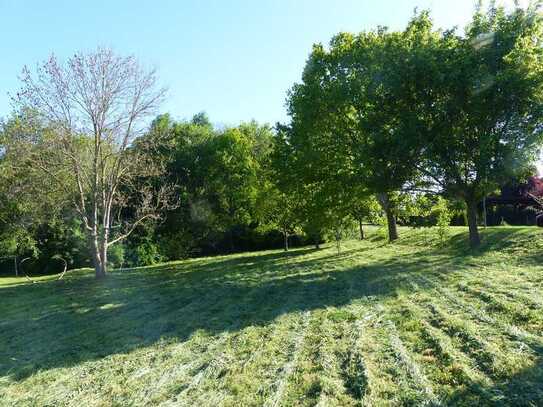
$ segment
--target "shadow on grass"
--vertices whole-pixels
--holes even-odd
[[[371,296],[382,297],[393,295],[401,279],[422,265],[411,258],[411,264],[404,260],[377,263],[354,268],[338,269],[336,265],[352,252],[326,254],[316,253],[315,249],[303,249],[290,252],[196,260],[176,265],[162,265],[149,268],[145,271],[126,271],[113,273],[104,281],[95,281],[91,274],[60,282],[46,282],[38,284],[0,288],[2,299],[0,310],[3,319],[0,323],[0,376],[9,376],[15,380],[21,380],[39,370],[71,366],[86,360],[91,360],[149,345],[161,339],[176,338],[183,341],[199,330],[204,330],[210,334],[239,330],[247,326],[268,324],[282,314],[347,304],[354,299]]]
[[[543,360],[539,357],[537,361],[533,366],[522,370],[516,374],[490,386],[482,383],[476,382],[471,383],[467,386],[456,391],[448,401],[448,405],[462,406],[473,405],[481,405],[483,399],[485,406],[539,406],[543,405]],[[543,352],[541,348],[537,348],[539,353]]]
[[[479,248],[470,248],[467,233],[467,228],[451,228],[454,232],[444,239],[442,246],[437,248],[442,254],[461,259],[468,257],[480,257],[491,252],[500,252],[510,254],[518,259],[521,263],[541,263],[543,258],[540,254],[543,249],[543,228],[535,227],[490,227],[486,228],[480,228],[481,244]],[[421,229],[413,230],[394,244],[423,247],[435,246],[439,239],[435,228],[430,232]]]
[[[465,236],[457,235],[441,252],[425,248],[394,258],[371,260],[359,266],[352,266],[352,256],[365,256],[365,251],[376,247],[350,250],[337,254],[330,249],[325,252],[309,249],[254,255],[240,255],[194,260],[177,264],[148,267],[145,271],[131,271],[115,272],[104,281],[95,281],[91,274],[63,281],[1,288],[0,323],[0,376],[9,376],[11,380],[21,380],[40,370],[72,366],[85,361],[98,359],[109,355],[129,352],[140,347],[148,346],[160,340],[185,340],[201,329],[211,335],[227,331],[237,331],[249,326],[268,324],[283,314],[344,305],[361,298],[385,299],[396,295],[398,289],[411,289],[409,282],[415,280],[422,291],[447,281],[447,270],[471,266],[465,263]],[[475,254],[500,249],[500,232]],[[540,381],[543,377],[540,365],[536,371],[525,373]],[[416,279],[421,274],[432,275],[432,279]]]

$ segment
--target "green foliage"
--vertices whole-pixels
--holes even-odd
[[[449,228],[453,215],[453,211],[449,208],[449,204],[445,199],[440,196],[437,200],[437,203],[433,207],[431,213],[436,218],[436,222],[438,233],[439,238],[441,243],[443,244],[448,234]]]
[[[491,6],[487,14],[479,10],[463,37],[452,33],[443,33],[434,52],[441,57],[428,62],[435,104],[423,107],[420,114],[428,117],[423,139],[426,146],[422,159],[425,173],[449,195],[466,201],[470,214],[469,218],[472,231],[472,244],[478,244],[476,213],[476,205],[483,197],[516,174],[523,172],[534,164],[542,141],[543,133],[539,124],[543,113],[542,93],[543,77],[540,73],[543,69],[543,26],[540,14],[535,8],[518,9],[508,15],[501,7]]]
[[[349,205],[351,212],[352,217],[356,220],[373,224],[383,224],[385,220],[384,220],[383,216],[382,209],[377,200],[373,195],[362,195],[353,199],[353,202]]]
[[[276,203],[275,199],[266,199],[266,194],[271,193],[266,169],[273,146],[273,133],[269,127],[255,122],[243,123],[234,128],[214,129],[205,115],[199,113],[189,122],[174,122],[169,115],[158,116],[145,138],[153,138],[157,147],[154,155],[167,166],[172,182],[180,185],[179,208],[168,214],[167,221],[156,226],[153,239],[159,244],[159,252],[171,260],[197,255],[255,249],[262,244],[262,236],[271,229],[262,226],[263,219],[269,219],[272,208],[262,207],[262,203],[269,204]],[[280,244],[277,239],[270,244]]]
[[[382,196],[381,202],[389,220],[398,215],[394,195],[409,182],[414,185],[420,183],[420,175],[416,163],[423,145],[417,137],[424,125],[418,108],[430,99],[428,84],[425,79],[427,49],[437,40],[438,34],[433,31],[427,12],[414,17],[406,29],[400,32],[391,32],[381,29],[356,35],[340,34],[332,39],[328,51],[322,45],[315,45],[305,68],[301,83],[294,86],[290,93],[289,110],[293,122],[292,145],[297,151],[306,169],[305,174],[311,179],[336,185],[336,189],[348,191],[362,188],[366,194],[378,194]],[[391,240],[397,232],[391,224]]]
[[[507,13],[502,8],[492,5],[487,13],[477,12],[465,35],[435,29],[427,11],[416,14],[403,31],[393,32],[383,29],[352,35],[345,32],[334,37],[327,49],[319,44],[314,46],[303,73],[302,82],[291,89],[288,106],[293,125],[290,142],[298,155],[306,182],[326,182],[332,177],[335,184],[345,186],[358,184],[370,192],[379,194],[389,222],[403,210],[395,206],[394,194],[407,187],[411,189],[431,185],[449,196],[467,201],[473,245],[478,244],[476,224],[476,205],[482,198],[510,177],[532,168],[543,138],[541,130],[543,70],[543,24],[536,6]]]
[[[127,265],[126,256],[126,246],[123,244],[117,244],[112,246],[108,252],[108,261],[111,268],[122,268]],[[154,263],[143,263],[148,259],[137,259],[142,262],[136,264],[149,265]],[[164,260],[164,257],[158,257],[157,260]]]
[[[28,111],[22,114],[14,115],[8,120],[0,123],[0,180],[0,244],[4,253],[13,254],[37,254],[35,232],[38,225],[48,220],[57,218],[64,208],[69,195],[66,191],[59,191],[51,186],[50,180],[29,162],[28,150],[44,149],[43,142],[48,136],[49,129],[45,128],[33,112]]]
[[[52,181],[47,173],[32,161],[32,153],[38,150],[53,160],[55,153],[47,143],[52,131],[43,125],[36,114],[31,111],[24,111],[13,116],[0,126],[0,141],[3,152],[0,158],[0,253],[5,254],[13,254],[21,257],[32,257],[34,261],[25,263],[25,267],[32,275],[57,271],[59,267],[58,261],[53,260],[53,256],[60,256],[66,260],[69,267],[80,267],[89,265],[89,255],[86,246],[86,239],[82,232],[80,223],[74,220],[77,216],[70,204],[76,192],[69,187],[71,174],[60,171],[56,173],[57,180],[66,180],[59,184]],[[84,148],[85,141],[81,138],[79,147]]]
[[[144,241],[131,250],[127,256],[128,264],[133,266],[140,265],[151,265],[159,263],[164,260],[164,257],[160,254],[160,250],[157,244],[151,241]]]

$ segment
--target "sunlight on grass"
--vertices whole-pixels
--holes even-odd
[[[486,228],[481,250],[468,250],[465,228],[450,228],[447,244],[439,245],[435,230],[402,230],[400,241],[388,245],[375,232],[367,241],[344,241],[340,254],[332,244],[320,250],[311,248],[243,254],[198,259],[116,272],[103,282],[95,282],[90,271],[69,274],[63,282],[48,276],[31,285],[12,278],[1,279],[0,394],[1,405],[119,405],[164,404],[197,405],[358,405],[439,404],[488,405],[495,404],[526,405],[543,401],[543,357],[542,234],[538,228]]]

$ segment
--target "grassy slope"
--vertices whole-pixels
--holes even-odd
[[[465,249],[466,230],[455,228],[444,248],[430,245],[432,232],[403,230],[400,242],[390,245],[378,240],[345,243],[339,255],[332,246],[319,251],[307,248],[285,253],[274,251],[200,259],[114,273],[104,282],[95,282],[90,273],[78,272],[64,282],[44,281],[34,284],[13,284],[13,278],[0,283],[0,402],[4,405],[140,405],[146,403],[170,405],[348,405],[449,404],[537,405],[543,403],[543,297],[542,232],[534,228],[489,228],[484,234],[484,247],[476,253]]]

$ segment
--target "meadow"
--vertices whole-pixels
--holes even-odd
[[[435,229],[400,229],[400,240],[388,244],[380,231],[372,233],[366,241],[343,241],[339,254],[332,243],[318,249],[307,247],[288,251],[267,251],[187,260],[148,267],[112,271],[104,281],[96,280],[91,270],[69,271],[64,280],[58,281],[51,275],[32,284],[16,278],[0,278],[0,404],[7,406],[101,406],[118,405],[257,406],[510,405],[543,405],[543,297],[540,290],[543,283],[543,231],[532,227],[498,227],[482,230],[482,247],[469,250],[466,228],[451,228],[442,243]]]

